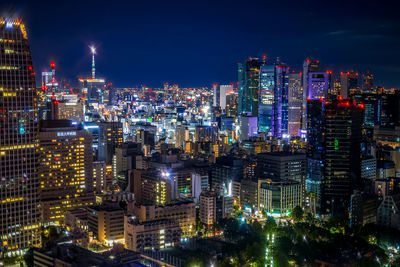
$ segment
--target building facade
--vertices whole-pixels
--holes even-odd
[[[38,208],[38,196],[39,178],[37,174],[38,160],[36,151],[38,147],[37,132],[38,132],[37,93],[32,59],[25,26],[19,19],[11,20],[0,16],[0,125],[1,129],[0,138],[0,242],[8,247],[8,256],[19,254],[28,246],[40,246],[40,216]]]

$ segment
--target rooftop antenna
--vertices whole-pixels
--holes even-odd
[[[96,48],[94,46],[90,46],[90,48],[92,55],[92,79],[95,79],[95,60]]]

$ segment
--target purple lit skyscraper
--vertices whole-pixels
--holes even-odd
[[[308,84],[307,88],[308,92],[307,94],[307,98],[312,99],[322,99],[326,98],[331,82],[331,72],[327,71],[328,72],[310,72],[308,75]]]

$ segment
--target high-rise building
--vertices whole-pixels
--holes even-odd
[[[37,172],[38,160],[36,151],[38,147],[37,132],[38,132],[37,95],[33,65],[25,25],[18,19],[11,20],[0,16],[0,123],[0,208],[0,243],[8,248],[8,255],[20,255],[22,251],[30,246],[39,246],[41,242],[40,237],[40,217],[38,209],[38,190],[39,182]]]
[[[302,102],[303,94],[301,86],[301,74],[295,73],[290,73],[288,79],[288,134],[292,136],[298,136],[301,125],[301,118]]]
[[[226,111],[227,101],[227,95],[233,92],[233,85],[224,85],[214,84],[213,87],[213,106],[216,107],[220,107],[223,113],[227,112]]]
[[[331,73],[332,72],[329,71],[325,72],[311,72],[309,73],[307,90],[309,91],[307,94],[309,99],[323,99],[327,97],[329,89],[331,85]]]
[[[358,80],[358,73],[356,73],[353,71],[349,72],[345,72],[347,73],[342,72],[340,73],[341,89],[340,94],[344,100],[348,98],[350,94],[352,94],[358,90],[359,89]]]
[[[289,67],[286,65],[278,62],[275,70],[276,72],[275,79],[276,77],[275,86],[274,99],[273,124],[273,136],[278,138],[287,137],[288,133],[288,81]]]
[[[118,122],[101,122],[97,125],[99,125],[99,137],[98,156],[98,160],[107,162],[105,164],[112,164],[112,159],[115,153],[115,148],[120,147],[123,142],[123,134],[122,123]]]
[[[260,69],[260,89],[259,99],[258,122],[258,127],[259,131],[265,133],[270,134],[272,130],[272,124],[275,100],[274,96],[275,92],[275,81],[276,83],[275,74],[275,65],[262,65]]]
[[[306,129],[307,127],[307,100],[309,97],[308,93],[309,93],[308,87],[309,83],[308,78],[309,80],[309,74],[313,72],[319,72],[320,70],[320,65],[319,61],[314,59],[315,58],[309,57],[311,58],[308,58],[303,62],[302,83],[301,85],[303,90],[303,94],[302,115],[302,129]]]
[[[257,177],[264,179],[269,179],[275,181],[282,181],[291,180],[299,182],[304,190],[305,185],[306,165],[306,155],[301,153],[279,152],[271,152],[269,153],[263,153],[257,154]]]
[[[239,102],[238,113],[251,113],[251,116],[258,117],[259,91],[259,86],[260,78],[259,76],[262,63],[256,58],[250,58],[243,63],[239,63],[238,73],[239,89]]]
[[[374,85],[373,81],[374,79],[374,75],[370,73],[367,73],[362,75],[362,92],[365,93],[374,93]]]
[[[361,170],[361,140],[362,118],[362,107],[357,106],[349,100],[337,100],[328,102],[319,100],[309,100],[309,105],[308,136],[309,140],[308,155],[308,174],[307,181],[309,190],[314,185],[315,192],[311,192],[315,195],[320,204],[320,214],[344,215],[348,212],[350,197],[354,189],[356,189],[360,182]]]
[[[65,211],[80,207],[84,207],[93,204],[94,200],[93,189],[93,171],[92,138],[90,134],[83,130],[73,126],[71,121],[59,120],[54,121],[41,121],[40,126],[39,139],[40,149],[39,160],[40,164],[38,169],[40,184],[39,194],[40,198],[40,209],[43,223],[47,224],[52,223],[63,225]]]

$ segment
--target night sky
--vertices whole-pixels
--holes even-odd
[[[397,9],[393,6],[394,1],[376,1],[371,6],[366,0],[358,4],[342,1],[200,1],[148,1],[109,1],[78,1],[54,0],[18,1],[0,0],[0,16],[20,16],[26,23],[37,74],[47,68],[51,59],[57,63],[57,75],[76,81],[79,75],[90,75],[91,62],[88,46],[94,44],[99,52],[96,59],[97,76],[104,76],[117,87],[131,87],[144,84],[153,87],[161,87],[163,82],[176,83],[184,87],[207,86],[214,82],[229,83],[237,80],[237,63],[249,57],[260,57],[265,54],[271,63],[278,56],[293,69],[300,70],[304,57],[311,56],[319,58],[323,68],[339,72],[353,69],[361,73],[368,70],[375,74],[376,85],[400,88],[400,21]]]

